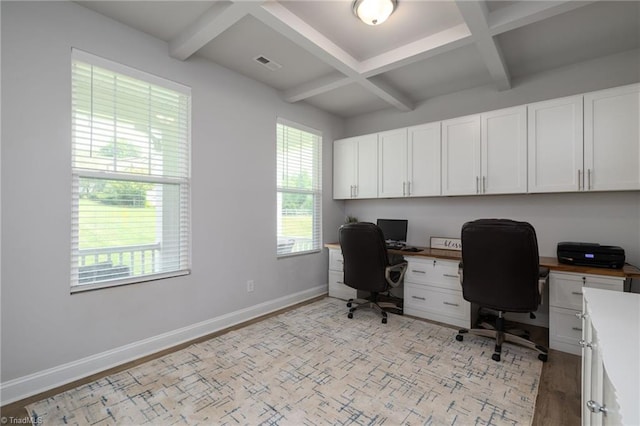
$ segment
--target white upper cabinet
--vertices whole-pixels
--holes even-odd
[[[378,197],[410,197],[440,195],[440,122],[428,124],[379,133],[378,138],[378,159],[379,163],[378,176]]]
[[[408,166],[407,174],[406,195],[414,197],[441,195],[441,126],[440,122],[425,124],[407,128],[408,142],[408,158],[407,162]]]
[[[442,125],[442,195],[464,195],[480,193],[480,179],[481,175],[480,166],[480,115],[474,115],[443,121]]]
[[[625,86],[591,93],[584,95],[584,168],[585,172],[583,189],[588,190],[640,190],[640,84]]]
[[[526,106],[517,107],[493,111],[481,114],[481,126],[482,130],[481,145],[481,163],[480,193],[491,194],[526,193],[527,189],[527,125]]]
[[[406,196],[407,176],[407,162],[408,158],[407,141],[407,129],[403,128],[390,131],[384,132],[378,134],[378,196],[382,198]]]
[[[378,181],[377,177],[378,167],[377,134],[354,137],[334,141],[334,156],[333,181],[334,199],[367,198],[375,198],[379,195],[377,189]]]
[[[528,190],[533,193],[544,192],[562,192],[583,190],[583,107],[582,96],[574,96],[536,103],[528,105]]]

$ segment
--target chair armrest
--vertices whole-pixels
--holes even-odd
[[[385,277],[388,283],[393,287],[398,287],[402,281],[406,272],[408,266],[408,262],[403,262],[396,264],[387,266],[385,269]],[[399,272],[398,278],[394,281],[391,277],[391,272]]]
[[[548,283],[550,270],[548,267],[544,267],[540,266],[539,269],[538,288],[539,286],[539,300],[541,305],[542,303],[542,296],[544,293],[544,288],[547,283]]]
[[[460,283],[461,285],[463,282],[463,263],[464,262],[460,261],[458,267],[458,272]]]

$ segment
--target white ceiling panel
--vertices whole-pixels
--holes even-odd
[[[640,1],[606,1],[596,3],[532,24],[501,34],[497,38],[512,76],[522,76],[536,73],[640,47]]]
[[[321,109],[333,111],[337,115],[345,117],[349,117],[388,108],[388,104],[382,100],[377,98],[365,89],[355,83],[350,85],[308,98],[306,102]]]
[[[201,49],[197,55],[211,60],[223,66],[280,90],[284,90],[331,73],[333,68],[325,64],[314,56],[251,16],[246,16]],[[271,70],[261,64],[254,59],[259,56],[263,56],[283,67],[276,70]]]

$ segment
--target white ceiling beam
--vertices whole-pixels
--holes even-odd
[[[293,88],[286,90],[281,93],[284,100],[291,103],[300,101],[344,86],[353,83],[354,80],[337,71],[328,75]]]
[[[511,83],[509,73],[507,68],[500,48],[489,31],[488,21],[489,13],[485,1],[456,0],[457,6],[473,37],[480,54],[484,61],[495,83],[498,90],[506,90],[511,88]]]
[[[225,2],[217,2],[212,6],[192,24],[169,42],[169,53],[171,57],[182,60],[186,60],[188,58],[234,24],[248,14],[259,3],[247,1],[233,3]]]
[[[535,1],[517,2],[511,5],[499,9],[489,14],[489,33],[493,36],[536,22],[541,21],[560,14],[594,3],[594,0],[587,1],[566,0],[562,1],[551,2],[543,1]]]
[[[403,46],[368,59],[361,62],[360,67],[360,73],[365,76],[369,77],[393,70],[413,63],[418,62],[455,49],[473,43],[474,41],[468,28],[464,23],[456,26],[426,37]]]
[[[276,2],[268,2],[249,12],[256,18],[307,51],[326,64],[330,66],[392,105],[404,111],[413,109],[413,103],[404,95],[386,85],[371,81],[360,75],[359,69],[360,63],[349,54],[286,8]]]

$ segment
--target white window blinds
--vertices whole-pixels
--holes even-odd
[[[284,256],[308,252],[319,251],[321,247],[321,201],[322,195],[321,180],[321,147],[322,137],[319,131],[294,123],[278,119],[277,126],[277,256]]]
[[[189,273],[190,263],[190,89],[180,85],[74,49],[72,59],[72,154],[73,196],[71,290],[78,291],[161,278]]]

